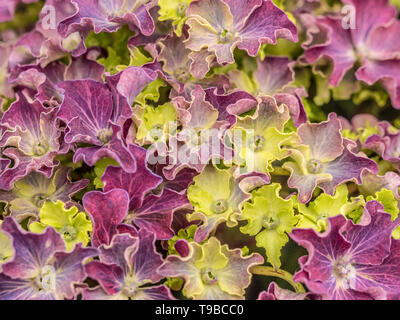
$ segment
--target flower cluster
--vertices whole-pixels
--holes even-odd
[[[0,8],[0,299],[116,299],[120,300],[227,299],[288,300],[321,299],[400,299],[400,40],[399,1],[379,0],[63,0],[4,0]],[[255,275],[279,278],[278,283]]]

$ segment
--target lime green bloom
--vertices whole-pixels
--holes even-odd
[[[368,201],[372,200],[376,200],[381,203],[384,207],[384,211],[390,214],[393,221],[397,218],[399,213],[398,202],[394,195],[392,191],[384,188],[377,192],[376,192],[374,196],[367,196],[366,200]]]
[[[200,242],[206,239],[210,232],[216,228],[221,223],[225,221],[228,227],[234,227],[237,223],[237,217],[240,213],[240,209],[243,202],[247,200],[251,195],[243,191],[239,185],[239,181],[233,177],[232,170],[221,170],[212,165],[207,165],[199,175],[194,178],[194,184],[188,187],[187,196],[194,208],[194,212],[186,217],[190,221],[201,220],[203,223],[196,232],[195,241]]]
[[[282,247],[287,243],[289,239],[286,233],[290,232],[298,221],[298,217],[294,216],[293,203],[292,199],[285,200],[280,197],[279,192],[282,186],[274,184],[264,186],[252,193],[252,201],[244,204],[244,208],[240,220],[248,220],[248,224],[240,228],[241,232],[252,236],[256,235],[255,239],[258,247],[263,247],[266,251],[267,258],[274,268],[279,269],[281,265],[280,257]]]
[[[12,247],[11,239],[4,233],[0,230],[0,272],[1,270],[1,265],[7,261],[7,260],[13,256],[14,252],[13,245]],[[0,227],[2,223],[2,220],[0,220]]]
[[[94,168],[94,172],[96,176],[93,181],[94,186],[98,189],[102,189],[104,187],[104,183],[101,181],[101,177],[102,177],[105,171],[108,166],[119,166],[119,164],[116,160],[106,157],[105,157],[96,162]]]
[[[160,88],[166,86],[165,82],[162,79],[158,78],[157,79],[148,84],[137,97],[136,96],[135,102],[140,104],[141,106],[145,106],[147,102],[147,101],[158,102],[158,101],[160,97]]]
[[[284,133],[284,126],[289,121],[290,117],[288,109],[285,104],[278,107],[274,97],[262,97],[254,115],[250,115],[238,120],[233,132],[235,147],[240,146],[239,156],[235,160],[235,162],[242,165],[241,170],[244,172],[257,172],[264,173],[269,176],[269,172],[273,170],[271,163],[275,160],[281,160],[288,155],[287,150],[283,149],[283,145],[291,140],[293,133]],[[238,135],[238,129],[242,129],[242,134]]]
[[[157,142],[162,141],[166,141],[169,134],[169,130],[171,126],[171,123],[175,123],[177,120],[176,110],[171,103],[168,102],[164,104],[156,107],[150,106],[146,106],[144,109],[139,107],[135,109],[135,117],[138,121],[138,128],[137,132],[136,137],[139,143],[144,144]]]
[[[61,234],[66,244],[67,250],[71,250],[76,243],[82,243],[85,247],[90,240],[89,234],[92,230],[92,222],[87,217],[85,213],[81,212],[78,213],[78,209],[72,206],[69,210],[65,209],[63,202],[57,201],[56,203],[52,202],[46,202],[40,211],[39,218],[40,216],[40,222],[33,222],[29,227],[30,231],[37,233],[41,233],[49,226],[54,227],[57,232]]]
[[[182,292],[187,298],[199,300],[214,300],[219,299],[223,300],[240,299],[244,298],[245,289],[250,284],[251,278],[250,267],[263,263],[263,258],[258,254],[253,254],[243,257],[241,250],[239,249],[230,250],[227,245],[222,245],[214,236],[205,243],[201,245],[195,242],[189,243],[190,253],[187,257],[183,258],[176,255],[169,255],[164,263],[158,270],[162,275],[172,277],[180,277],[184,278],[185,282]]]
[[[400,11],[400,0],[390,0],[390,4],[396,6]]]
[[[153,60],[152,58],[147,56],[137,47],[128,47],[128,49],[130,53],[130,60],[129,67],[134,66],[140,66],[140,67],[147,63],[151,62]]]
[[[299,228],[312,228],[320,232],[325,231],[328,225],[327,218],[335,216],[341,214],[344,206],[348,204],[348,190],[346,185],[340,185],[333,196],[323,193],[319,195],[316,199],[308,204],[308,206],[296,200],[295,206],[301,214],[300,216],[300,220],[297,226]],[[347,207],[348,212],[351,207]]]
[[[192,0],[159,0],[158,4],[160,8],[159,13],[159,20],[162,21],[168,20],[172,20],[172,24],[174,27],[174,31],[179,38],[182,34],[183,25],[187,19],[186,16],[186,10],[188,6]]]
[[[384,188],[383,187],[380,191],[376,192],[374,196],[369,196],[367,197],[367,201],[374,200],[376,200],[381,203],[384,207],[384,211],[390,214],[392,220],[395,220],[398,216],[400,210],[399,209],[399,204],[392,191]],[[399,239],[400,237],[400,227],[398,227],[393,231],[392,235],[395,239]]]

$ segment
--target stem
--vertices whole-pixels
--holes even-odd
[[[298,293],[303,293],[306,291],[305,290],[301,283],[297,283],[293,281],[293,276],[288,272],[280,269],[276,270],[274,268],[266,266],[253,266],[250,270],[251,273],[254,274],[273,277],[277,277],[282,279],[289,283],[295,290]]]

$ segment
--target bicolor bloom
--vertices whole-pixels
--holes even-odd
[[[106,156],[114,159],[128,172],[134,172],[136,168],[135,160],[122,139],[122,126],[132,115],[131,105],[134,99],[147,84],[154,80],[154,73],[141,68],[131,67],[113,76],[108,77],[108,83],[106,84],[91,80],[66,81],[58,85],[64,92],[64,98],[56,117],[66,122],[69,129],[64,140],[69,143],[82,143],[91,144],[92,146],[80,148],[74,153],[74,162],[83,160],[92,167],[99,159]]]
[[[52,300],[75,299],[77,294],[75,289],[75,285],[81,284],[86,277],[83,265],[86,259],[97,256],[97,249],[93,248],[83,248],[80,244],[76,245],[71,252],[65,252],[65,247],[64,242],[59,234],[51,227],[46,228],[44,232],[40,234],[36,234],[24,231],[13,218],[8,217],[4,219],[1,227],[3,232],[11,238],[14,251],[12,258],[2,265],[2,273],[0,273],[0,300]]]
[[[184,257],[176,255],[170,255],[157,271],[161,274],[170,277],[180,277],[184,278],[185,282],[183,289],[183,294],[188,298],[204,300],[222,300],[243,299],[245,290],[250,283],[251,278],[250,267],[256,265],[263,263],[263,259],[260,255],[256,253],[243,257],[240,249],[230,250],[227,245],[222,245],[214,236],[205,243],[201,245],[195,242],[187,243],[188,255]]]
[[[189,27],[189,37],[185,43],[186,47],[194,51],[199,51],[205,47],[209,50],[209,55],[215,55],[219,64],[229,64],[234,62],[233,51],[236,47],[242,50],[246,50],[249,55],[256,56],[262,43],[268,43],[275,44],[278,37],[285,38],[292,41],[297,41],[297,31],[296,26],[292,23],[284,12],[280,9],[270,0],[246,1],[224,0],[200,0],[191,2],[187,10],[188,19],[186,22]],[[205,56],[205,60],[210,59]]]
[[[3,156],[11,158],[15,163],[15,166],[6,168],[0,175],[0,189],[6,190],[10,190],[15,182],[32,172],[40,172],[50,178],[54,168],[60,163],[54,158],[60,154],[64,154],[68,152],[70,147],[69,143],[64,143],[61,138],[61,132],[58,128],[56,122],[56,109],[48,110],[38,101],[34,101],[31,103],[21,94],[3,116],[1,120],[1,124],[6,127],[2,134],[0,141],[0,146],[4,148],[9,147],[2,152]]]
[[[6,207],[13,217],[20,221],[30,217],[37,219],[40,210],[45,202],[50,201],[55,202],[59,200],[68,205],[79,205],[71,199],[73,195],[85,188],[89,184],[89,180],[83,179],[72,183],[68,175],[71,169],[65,167],[61,167],[56,170],[51,178],[39,172],[33,172],[16,182],[12,190],[8,191],[0,191],[0,201],[6,203]]]
[[[289,156],[294,160],[284,163],[283,167],[291,172],[288,182],[289,187],[296,188],[299,194],[298,198],[300,202],[305,203],[311,199],[313,192],[317,186],[324,190],[327,193],[332,195],[338,185],[346,181],[354,180],[361,184],[361,174],[366,169],[376,174],[378,170],[377,164],[372,160],[352,152],[355,144],[351,141],[342,137],[341,132],[341,126],[336,114],[331,113],[328,120],[317,124],[305,123],[299,127],[297,132],[299,140],[294,147],[289,147],[290,152]]]
[[[397,38],[400,28],[400,23],[397,19],[398,12],[396,8],[388,4],[388,0],[343,0],[344,4],[351,5],[355,8],[355,28],[342,28],[342,17],[325,17],[316,19],[316,24],[322,34],[317,34],[315,43],[306,49],[305,57],[308,62],[313,63],[322,58],[327,58],[333,62],[333,69],[329,77],[330,84],[337,86],[348,71],[352,70],[356,78],[371,85],[379,81],[386,89],[391,97],[392,103],[395,108],[400,108],[399,79],[400,62],[399,57],[400,49]],[[327,39],[321,44],[319,39]],[[371,16],[371,12],[376,13]],[[361,65],[358,69],[357,64]]]

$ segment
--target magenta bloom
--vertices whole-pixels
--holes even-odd
[[[266,43],[275,44],[278,37],[284,38],[293,41],[297,42],[297,31],[296,27],[289,19],[285,13],[281,10],[270,0],[241,1],[231,0],[199,0],[191,2],[187,10],[188,19],[186,23],[189,25],[189,37],[186,42],[186,47],[193,51],[199,51],[206,46],[210,55],[215,55],[219,64],[229,64],[234,62],[233,51],[236,47],[243,50],[246,50],[249,55],[256,56],[262,43]]]
[[[357,62],[362,65],[355,71],[355,77],[371,85],[379,80],[390,95],[394,107],[400,109],[400,62],[399,58],[400,48],[398,40],[398,34],[400,30],[400,23],[397,19],[397,11],[395,7],[389,6],[388,0],[343,0],[345,4],[353,5],[356,12],[356,29],[342,28],[342,17],[323,17],[316,20],[317,26],[327,38],[323,44],[318,43],[307,48],[305,55],[307,61],[313,63],[325,56],[333,62],[333,69],[329,79],[330,85],[337,86],[348,71],[354,68]]]
[[[56,109],[48,110],[38,101],[31,103],[22,95],[19,95],[17,100],[3,116],[1,120],[3,127],[3,133],[0,142],[0,146],[4,148],[9,147],[2,152],[3,156],[11,158],[15,163],[13,167],[8,167],[3,169],[0,175],[0,189],[7,190],[11,189],[15,181],[27,175],[31,172],[41,172],[50,178],[54,168],[59,162],[55,160],[55,155],[68,153],[70,146],[60,139],[61,133],[56,124]]]
[[[82,297],[86,300],[110,299],[115,300],[170,300],[174,299],[169,290],[165,285],[151,285],[159,282],[163,277],[155,271],[163,262],[161,255],[156,252],[154,243],[155,239],[154,235],[146,231],[141,231],[138,238],[134,238],[127,234],[116,235],[112,240],[110,246],[103,245],[99,248],[100,254],[100,261],[93,261],[84,266],[89,277],[98,281],[101,286],[91,289],[85,289]]]
[[[351,220],[347,220],[341,215],[328,219],[329,226],[326,232],[319,234],[311,229],[295,229],[291,234],[291,238],[306,249],[310,255],[299,258],[301,269],[295,276],[294,280],[304,282],[312,292],[319,294],[325,299],[384,299],[391,295],[400,293],[400,241],[392,239],[392,231],[400,224],[400,220],[392,221],[390,215],[383,211],[383,206],[376,201],[371,201],[366,204],[364,213],[359,224],[354,224]]]
[[[65,252],[65,245],[61,236],[53,228],[49,227],[41,234],[34,234],[23,230],[14,219],[9,217],[4,219],[2,226],[2,230],[11,237],[14,250],[14,256],[10,261],[2,265],[2,273],[0,273],[0,300],[25,300],[29,299],[40,300],[53,300],[72,299],[76,297],[75,285],[80,284],[87,277],[83,267],[83,260],[96,256],[98,251],[94,248],[82,248],[81,244],[76,245],[71,252]]]

